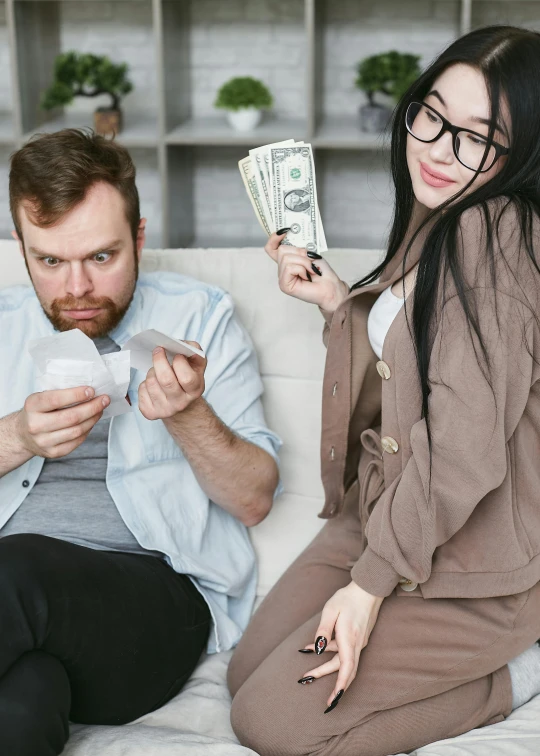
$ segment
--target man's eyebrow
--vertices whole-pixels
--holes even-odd
[[[491,123],[491,120],[481,118],[477,116],[471,116],[469,120],[486,125],[489,127]],[[436,90],[431,90],[427,96],[432,95],[438,98],[444,107],[447,107],[445,102],[443,98],[440,93]],[[502,127],[495,123],[495,130],[498,130],[503,136],[507,137],[506,131]]]
[[[121,245],[123,240],[117,239],[108,244],[101,247],[100,248],[88,253],[85,257],[86,258],[95,256],[97,254],[108,251]],[[27,249],[35,256],[48,257],[52,257],[56,259],[62,259],[56,255],[49,252],[43,251],[36,247],[31,246]]]

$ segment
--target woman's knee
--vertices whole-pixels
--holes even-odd
[[[301,737],[301,727],[295,717],[295,734],[291,731],[289,724],[278,717],[273,717],[272,703],[268,701],[263,688],[259,688],[257,694],[249,683],[239,689],[233,700],[231,708],[231,725],[240,743],[254,751],[261,756],[299,756],[310,753],[303,750],[299,741]]]
[[[0,680],[0,753],[12,756],[54,756],[61,753],[69,735],[69,724],[68,720],[71,700],[70,686],[64,666],[55,658],[41,651],[32,651],[22,655]]]

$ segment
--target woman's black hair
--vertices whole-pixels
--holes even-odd
[[[475,312],[465,294],[467,290],[459,263],[457,241],[460,217],[468,208],[477,207],[486,223],[487,263],[494,277],[493,224],[497,230],[501,215],[510,204],[516,209],[520,223],[521,238],[536,270],[540,272],[533,250],[532,227],[533,214],[540,215],[540,33],[512,26],[489,26],[472,31],[450,44],[408,89],[395,108],[391,123],[391,174],[395,189],[395,205],[386,256],[374,270],[354,285],[353,289],[375,281],[402,246],[412,220],[415,198],[406,156],[407,133],[405,125],[405,113],[411,100],[422,101],[431,90],[435,81],[450,65],[461,64],[472,66],[482,74],[485,80],[491,106],[488,140],[501,141],[495,134],[495,124],[499,121],[501,98],[506,100],[511,121],[511,148],[500,171],[490,180],[464,196],[480,173],[471,171],[471,181],[452,197],[429,212],[409,241],[405,250],[402,273],[405,273],[407,255],[416,236],[428,223],[434,222],[425,239],[419,261],[413,299],[412,332],[406,308],[406,318],[413,339],[422,394],[422,416],[426,422],[430,459],[430,486],[431,482],[432,442],[428,403],[429,392],[428,368],[432,345],[430,341],[440,280],[450,271],[466,317],[470,334],[472,326],[478,338],[484,358],[489,367],[489,362]],[[493,219],[493,199],[501,212]],[[493,390],[492,378],[485,376]]]

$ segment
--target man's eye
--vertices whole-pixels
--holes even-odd
[[[56,258],[52,257],[44,257],[46,258],[42,258],[42,259],[44,263],[47,267],[55,267],[59,262],[60,261]]]
[[[99,263],[103,263],[107,261],[111,257],[111,253],[107,252],[100,252],[102,253],[98,253],[94,256],[94,260]]]

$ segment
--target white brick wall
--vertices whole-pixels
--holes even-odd
[[[359,61],[369,56],[395,49],[401,52],[411,52],[421,56],[420,64],[423,68],[459,34],[460,1],[455,0],[385,0],[379,3],[368,0],[326,0],[326,21],[324,39],[325,64],[323,82],[323,113],[328,114],[354,114],[367,99],[363,92],[355,87],[356,69]],[[377,102],[392,102],[378,94]]]
[[[127,63],[129,67],[129,76],[135,88],[122,102],[127,118],[140,112],[154,114],[157,105],[154,45],[151,0],[135,0],[115,2],[90,2],[68,0],[61,4],[61,48],[63,52],[71,50],[99,55],[108,55],[114,63]],[[110,97],[103,95],[96,98],[77,97],[69,108],[69,112],[85,114],[91,114],[95,108],[110,103]]]
[[[193,97],[193,116],[214,116],[217,112],[213,105],[219,87],[233,76],[253,76],[261,79],[270,89],[274,97],[274,112],[282,116],[305,117],[304,62],[305,58],[304,19],[304,0],[196,0],[192,5],[192,29],[191,33],[192,63],[191,77]]]
[[[540,2],[535,2],[520,0],[508,0],[505,2],[492,2],[492,0],[474,0],[472,18],[473,28],[493,24],[509,24],[517,26],[523,26],[538,31],[540,30]]]

